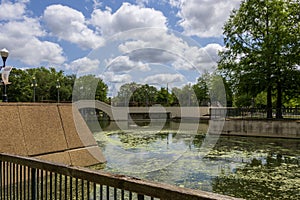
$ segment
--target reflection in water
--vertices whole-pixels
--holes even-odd
[[[112,123],[100,132],[95,131],[95,137],[104,154],[108,161],[104,169],[111,172],[125,174],[151,180],[173,184],[183,187],[198,189],[249,199],[300,199],[300,140],[245,137],[220,137],[215,145],[210,150],[208,154],[203,154],[201,148],[208,126],[206,123],[200,124],[197,134],[191,134],[184,131],[178,132],[178,123],[169,122],[161,131],[151,131],[151,127],[131,126],[128,123],[128,130],[118,130],[116,126]]]

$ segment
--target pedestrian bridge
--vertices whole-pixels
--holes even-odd
[[[201,118],[209,115],[209,107],[165,107],[158,105],[147,107],[116,107],[112,106],[100,101],[94,100],[81,100],[74,103],[75,107],[78,109],[89,108],[93,108],[98,109],[102,111],[108,115],[112,121],[123,121],[130,120],[132,115],[136,115],[145,113],[150,115],[150,119],[155,118],[158,116],[163,116],[171,118]]]

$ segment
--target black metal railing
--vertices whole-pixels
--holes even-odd
[[[0,153],[0,199],[4,200],[21,199],[19,200],[54,199],[59,199],[70,200],[75,199],[88,200],[92,199],[109,200],[116,200],[135,199],[139,200],[152,199],[176,200],[189,199],[207,200],[218,199],[229,200],[234,198],[215,194],[201,191],[188,189],[164,184],[147,181],[120,175],[114,175],[107,173],[84,168],[73,167],[61,164],[56,164],[31,158],[12,155]]]
[[[210,116],[212,119],[223,118],[248,119],[266,119],[267,117],[267,109],[259,108],[238,108],[228,107],[224,107],[222,108],[210,108]],[[300,108],[282,108],[281,110],[283,119],[300,119]],[[275,119],[276,111],[276,109],[272,109],[273,118]]]

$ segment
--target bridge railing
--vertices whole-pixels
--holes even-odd
[[[262,108],[237,108],[229,107],[213,108],[214,107],[210,108],[210,117],[213,119],[222,117],[226,118],[245,119],[266,119],[267,117],[267,110]],[[282,108],[281,110],[283,118],[284,119],[300,119],[300,108]],[[276,109],[272,109],[273,117],[275,118]]]
[[[135,199],[140,200],[149,199],[180,200],[189,199],[208,200],[216,199],[228,200],[234,198],[215,194],[201,191],[182,188],[165,184],[157,183],[120,175],[114,175],[107,173],[84,168],[79,168],[60,164],[56,164],[31,158],[12,155],[0,153],[0,199],[20,199],[24,200],[47,199],[62,199],[66,200],[73,199],[98,199],[102,200],[117,199]]]

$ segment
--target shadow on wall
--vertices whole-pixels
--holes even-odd
[[[49,161],[61,163],[69,165],[80,166],[87,166],[105,162],[105,160],[92,134],[79,113],[75,113],[77,122],[83,123],[79,125],[86,135],[85,135],[84,145],[77,132],[74,122],[72,108],[72,104],[45,104],[13,103],[6,103],[4,104],[0,104],[0,122],[0,152],[2,152],[25,156],[35,157]],[[102,159],[100,160],[95,158],[90,152],[96,152]]]

